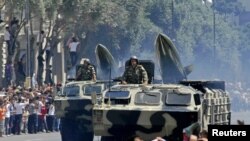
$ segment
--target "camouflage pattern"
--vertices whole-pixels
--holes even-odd
[[[183,129],[193,123],[197,122],[201,123],[202,128],[206,129],[208,124],[230,124],[230,103],[229,98],[223,89],[215,89],[209,85],[202,85],[206,82],[188,82],[181,84],[160,84],[138,85],[134,85],[130,84],[126,85],[116,85],[111,87],[110,89],[103,92],[103,98],[102,103],[93,107],[93,127],[95,135],[106,137],[111,137],[113,141],[121,139],[124,140],[134,135],[139,135],[146,141],[150,141],[158,136],[164,137],[165,139],[173,141],[182,141],[182,133]],[[212,113],[212,109],[217,109]]]
[[[92,104],[91,95],[92,93],[96,93],[98,98],[103,90],[104,92],[105,85],[104,87],[104,83],[99,83],[91,81],[78,81],[74,82],[70,82],[65,85],[62,90],[61,95],[55,97],[54,104],[55,102],[55,115],[61,119],[61,127],[62,127],[60,131],[61,133],[62,141],[82,141],[82,139],[85,139],[90,141],[93,140],[94,135],[92,125]]]
[[[131,66],[127,66],[123,75],[123,80],[127,82],[129,84],[143,84],[144,82],[148,82],[148,76],[146,71],[142,65],[136,65],[136,67],[134,67],[130,65]]]
[[[93,79],[93,75],[96,74],[95,69],[92,65],[89,64],[88,66],[83,65],[77,70],[76,79],[76,80],[80,81],[78,80],[82,81],[91,80]]]

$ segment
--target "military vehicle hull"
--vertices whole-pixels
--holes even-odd
[[[62,118],[62,117],[75,118],[75,117],[80,118],[82,115],[91,116],[92,113],[91,112],[92,106],[91,99],[71,99],[69,100],[65,98],[60,98],[62,99],[57,99],[55,100],[55,104],[56,110],[57,108],[55,115],[56,113],[57,117]]]
[[[92,94],[96,94],[97,98],[100,94],[102,90],[103,91],[105,87],[104,84],[96,82],[86,81],[78,81],[74,82],[71,82],[67,84],[63,87],[61,95],[55,98],[55,115],[61,119],[61,131],[60,129],[62,141],[81,141],[85,139],[89,141],[93,141],[94,135],[92,123],[92,108],[93,106],[91,98]]]
[[[94,135],[93,130],[87,125],[92,125],[92,122],[88,120],[84,120],[79,118],[72,118],[62,117],[60,121],[61,123],[61,130],[60,128],[61,137],[62,141],[82,141],[82,139],[86,139],[86,141],[93,141],[94,137]]]
[[[180,137],[179,133],[181,133],[183,128],[187,127],[193,122],[197,121],[198,115],[198,111],[194,112],[185,112],[163,111],[157,111],[147,110],[149,111],[141,110],[136,111],[132,110],[120,110],[94,111],[94,124],[97,124],[97,122],[103,122],[102,126],[94,127],[95,134],[102,136],[111,136],[119,138],[122,137],[126,139],[134,135],[138,135],[142,137],[145,141],[152,140],[157,136],[172,138],[176,138],[178,140],[177,138]],[[98,120],[102,117],[98,117],[97,115],[106,117],[104,121]]]
[[[104,99],[101,104],[94,105],[93,110],[93,127],[95,135],[101,136],[105,137],[103,141],[115,141],[121,138],[125,140],[134,135],[139,135],[146,141],[150,141],[158,136],[164,137],[165,139],[175,141],[182,141],[183,129],[196,122],[200,123],[200,128],[207,129],[208,124],[226,125],[230,124],[230,100],[227,94],[224,90],[224,83],[211,81],[212,82],[193,81],[184,81],[180,84],[151,84],[146,86],[142,85],[116,85],[111,87],[110,90],[104,91],[102,95]]]
[[[71,99],[61,98],[55,100],[56,113],[54,114],[61,119],[61,131],[60,129],[62,141],[79,141],[83,139],[84,138],[88,140],[92,141],[94,137],[94,135],[92,127],[92,105],[91,100],[90,98],[86,99],[87,98],[81,99]]]

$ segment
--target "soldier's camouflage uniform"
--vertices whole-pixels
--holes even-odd
[[[126,67],[125,71],[123,75],[123,80],[127,82],[129,84],[141,84],[145,82],[148,82],[148,76],[146,71],[142,65],[136,65],[136,67],[130,66]]]
[[[95,68],[91,65],[87,65],[89,66],[81,66],[77,71],[77,75],[76,79],[82,81],[88,80],[92,80],[93,79],[93,75],[97,72],[95,72]]]

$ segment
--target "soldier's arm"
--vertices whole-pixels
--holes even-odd
[[[91,67],[92,75],[92,81],[96,82],[96,74],[95,69],[92,65]]]
[[[96,81],[96,75],[97,74],[93,73],[92,79],[95,83]]]
[[[142,78],[143,83],[142,81],[143,84],[148,84],[148,77],[147,72],[143,66],[141,66]]]
[[[77,71],[76,78],[76,80],[80,80],[81,78],[81,69],[80,67]]]
[[[127,84],[126,79],[127,79],[127,75],[128,67],[126,67],[124,72],[122,76],[122,84]]]

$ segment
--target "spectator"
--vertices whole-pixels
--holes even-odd
[[[44,63],[43,62],[45,61],[42,55],[44,53],[40,53],[42,54],[39,54],[37,58],[38,62],[38,70],[37,77],[38,85],[41,86],[42,86],[43,79],[42,74],[43,76],[44,67]]]
[[[55,108],[53,104],[53,100],[52,100],[49,102],[48,113],[47,119],[48,129],[51,133],[52,132],[54,131],[54,126],[53,128],[55,121]]]
[[[76,38],[76,36],[73,32],[70,38],[69,38],[66,44],[67,47],[69,47],[69,45],[72,41],[73,38]]]
[[[26,105],[23,111],[22,124],[22,132],[26,134],[28,133],[28,118],[29,116],[28,105]]]
[[[28,125],[28,133],[35,134],[37,133],[38,125],[38,120],[37,107],[35,103],[35,99],[31,99],[29,105],[28,110],[29,110]]]
[[[80,42],[77,41],[76,37],[74,37],[73,36],[72,41],[69,45],[70,50],[71,64],[73,66],[75,66],[77,61],[77,47],[79,46]]]
[[[34,90],[37,86],[38,85],[37,80],[36,73],[33,73],[32,80],[32,87]]]
[[[12,132],[14,135],[15,131],[15,127],[14,129],[15,125],[14,127],[15,119],[16,108],[14,104],[15,102],[14,97],[13,97],[11,98],[10,99],[10,108],[9,106],[10,110],[9,108],[10,112],[10,117],[9,126],[10,130],[9,128],[10,132],[9,131],[10,135]],[[11,92],[10,88],[8,92]]]
[[[156,138],[151,141],[167,141],[161,137],[156,137]]]
[[[208,134],[207,130],[202,130],[200,133],[200,135],[198,139],[198,141],[208,141]]]
[[[43,101],[43,105],[41,106],[39,118],[40,122],[40,131],[45,132],[45,131],[48,132],[48,128],[46,119],[47,111],[45,103]]]
[[[6,108],[5,121],[4,125],[5,129],[5,133],[8,137],[10,134],[10,124],[11,126],[10,122],[11,110],[11,105],[8,98],[7,100],[6,98]]]
[[[26,102],[22,101],[25,99],[23,99],[20,97],[19,96],[18,101],[19,102],[15,103],[16,110],[15,119],[15,134],[20,135],[21,130],[21,126],[23,114],[23,110],[24,108],[28,103],[28,101],[24,101]]]
[[[19,26],[19,21],[16,17],[13,17],[12,21],[11,19],[10,27],[10,31],[9,29],[10,33],[11,37],[10,35],[10,39],[11,43],[10,41],[11,48],[10,46],[11,50],[11,54],[13,55],[15,51],[16,45],[16,36]]]
[[[190,141],[197,141],[198,139],[199,138],[195,135],[190,135],[189,140]]]
[[[39,47],[42,47],[42,45],[44,41],[45,37],[45,33],[43,29],[42,31],[41,29],[40,34],[37,35],[37,39],[36,42]],[[40,51],[41,51],[41,50],[40,49]]]
[[[143,141],[143,140],[140,136],[136,135],[135,135],[131,137],[127,140],[130,141]]]
[[[3,98],[0,98],[0,137],[3,137],[4,129],[5,114],[6,112],[6,104]]]
[[[50,42],[48,42],[45,49],[46,57],[45,56],[46,64],[46,68],[48,66],[50,57],[51,57],[51,46]]]
[[[45,80],[45,84],[53,85],[54,83],[52,79],[52,69],[51,71],[52,66],[50,64],[46,70]]]

